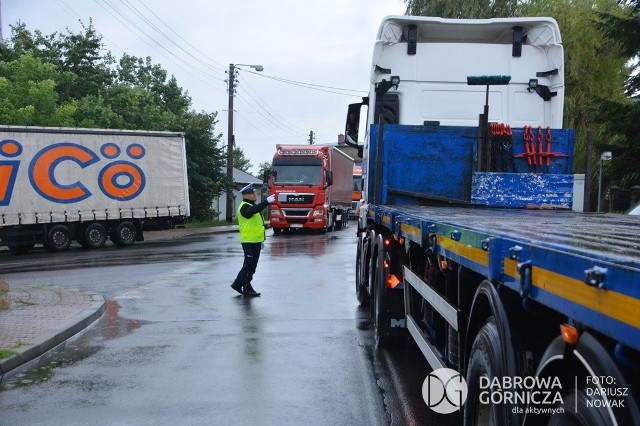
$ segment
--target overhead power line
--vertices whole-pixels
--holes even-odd
[[[251,73],[257,75],[261,77],[270,79],[284,83],[302,87],[314,90],[343,95],[352,96],[360,96],[368,92],[358,90],[341,88],[334,87],[296,81],[268,75],[269,74],[258,73],[246,70],[246,72]],[[344,92],[350,92],[348,93],[342,93]]]

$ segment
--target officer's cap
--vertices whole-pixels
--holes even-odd
[[[243,195],[252,193],[254,190],[253,185],[251,184],[249,184],[247,185],[240,190],[242,191],[240,191]]]

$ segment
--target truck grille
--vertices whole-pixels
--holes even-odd
[[[289,204],[309,204],[313,203],[314,198],[314,194],[290,194],[284,193],[279,195],[278,201],[282,203]]]
[[[299,217],[305,218],[309,217],[310,211],[312,210],[307,208],[303,209],[286,209],[286,208],[282,210],[284,214],[285,217]]]

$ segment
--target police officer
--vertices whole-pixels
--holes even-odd
[[[265,239],[265,228],[263,219],[260,212],[276,199],[274,195],[268,196],[266,200],[256,204],[257,195],[252,185],[250,184],[241,189],[243,199],[238,208],[238,219],[240,236],[240,240],[244,253],[244,261],[241,269],[231,287],[241,294],[249,296],[260,296],[260,293],[256,292],[251,285],[251,281],[257,266],[262,246]]]

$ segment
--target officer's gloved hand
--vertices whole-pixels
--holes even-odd
[[[271,194],[273,195],[269,195],[267,198],[268,203],[272,204],[275,200],[275,195]]]

